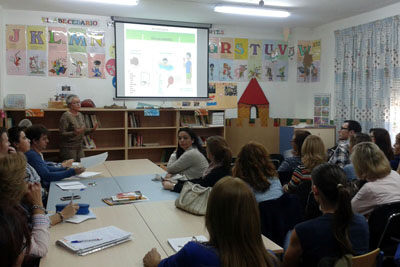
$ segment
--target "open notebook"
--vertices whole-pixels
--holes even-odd
[[[207,242],[208,240],[205,236],[201,235],[197,236],[188,237],[176,238],[172,238],[168,239],[168,242],[175,252],[177,252],[184,247],[187,243],[192,241],[199,242]]]
[[[76,234],[67,236],[61,239],[56,241],[56,244],[64,247],[81,256],[96,252],[115,245],[131,240],[132,233],[124,231],[114,226],[109,226],[100,228],[86,232]]]

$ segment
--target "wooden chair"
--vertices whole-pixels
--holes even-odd
[[[358,256],[356,256],[352,257],[352,267],[380,267],[381,265],[381,263],[380,256],[381,258],[380,249],[378,248],[368,253]]]

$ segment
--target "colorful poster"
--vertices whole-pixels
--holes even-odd
[[[209,39],[208,53],[209,51],[209,58],[219,59],[219,38],[211,37]]]
[[[67,75],[67,68],[68,70],[67,63],[67,52],[65,51],[49,51],[48,54],[48,76],[53,77],[66,77]]]
[[[67,52],[67,29],[63,27],[48,27],[48,47],[49,53],[52,51]]]
[[[26,50],[26,39],[25,26],[23,25],[6,25],[6,49],[9,50],[17,50],[15,51],[22,50]]]
[[[263,44],[262,40],[251,40],[251,38],[248,42],[249,47],[248,52],[248,60],[251,61],[257,61],[262,60],[263,48],[262,44]]]
[[[247,60],[248,58],[248,39],[239,38],[235,38],[235,42],[234,57],[235,60]]]
[[[6,53],[6,66],[7,74],[10,75],[25,75],[27,74],[27,70],[26,59],[27,57],[25,48],[20,50],[7,50]]]
[[[83,53],[87,53],[87,38],[86,31],[85,29],[77,28],[71,28],[69,29],[68,30],[68,52],[73,53],[78,52]]]
[[[87,31],[88,45],[88,53],[92,53],[103,54],[105,55],[105,32],[103,31],[97,31],[89,30]]]
[[[219,62],[218,60],[213,58],[209,58],[209,68],[208,73],[209,77],[209,81],[218,81],[219,79]]]
[[[233,65],[233,60],[232,60],[223,59],[219,60],[219,80],[222,81],[232,81],[234,80]]]
[[[27,40],[27,49],[30,50],[39,50],[46,51],[47,49],[47,40],[46,27],[44,26],[27,26],[27,32],[26,30]]]
[[[331,103],[330,94],[322,94],[320,95],[314,95],[314,126],[325,125],[329,125],[330,121],[329,122],[330,114],[330,105]]]
[[[315,41],[298,41],[297,62],[298,60],[297,73],[297,82],[318,82],[320,79],[320,63],[321,43],[320,39]]]
[[[28,60],[27,69],[28,75],[33,76],[46,76],[47,70],[47,51],[39,50],[28,50],[27,56]]]
[[[234,58],[234,39],[232,38],[220,38],[219,48],[220,54],[220,58],[223,59],[233,60]]]
[[[88,72],[89,78],[96,78],[105,79],[105,55],[103,54],[89,54],[88,57]]]
[[[68,54],[68,77],[75,78],[83,78],[87,77],[88,73],[88,63],[87,54],[85,53],[72,53]]]
[[[243,82],[244,81],[248,81],[248,61],[246,60],[235,60],[234,63],[234,80]]]

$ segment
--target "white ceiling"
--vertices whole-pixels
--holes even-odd
[[[289,27],[314,27],[337,20],[349,17],[365,12],[370,11],[395,3],[400,2],[400,0],[264,0],[266,6],[272,2],[280,2],[292,15],[288,18],[265,18],[223,14],[214,12],[213,7],[219,3],[225,3],[228,1],[222,0],[140,0],[139,5],[130,7],[111,4],[114,0],[109,0],[110,4],[98,4],[85,2],[84,0],[0,0],[0,5],[5,9],[30,10],[73,13],[84,14],[108,16],[117,16],[141,18],[208,23],[215,24],[239,25],[247,27],[255,27],[259,28],[270,27],[276,28]],[[253,2],[258,3],[258,0],[231,0],[231,2],[239,1],[248,3]]]

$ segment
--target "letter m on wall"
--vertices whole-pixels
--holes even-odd
[[[87,46],[86,42],[86,38],[85,38],[84,34],[80,33],[71,33],[69,43],[69,45],[73,46],[74,45],[78,46],[82,46],[86,47]]]

